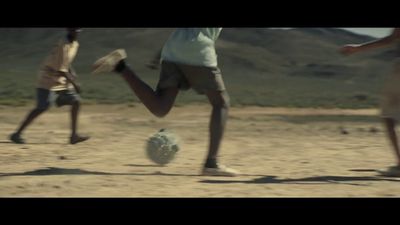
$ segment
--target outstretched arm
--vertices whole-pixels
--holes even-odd
[[[363,51],[387,46],[391,44],[395,41],[400,39],[400,28],[395,28],[390,35],[387,36],[381,39],[361,44],[356,44],[346,45],[340,49],[340,52],[345,55],[348,55]]]
[[[159,67],[161,58],[162,50],[161,48],[154,57],[146,66],[151,69],[157,70]]]

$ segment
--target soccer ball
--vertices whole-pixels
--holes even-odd
[[[174,159],[176,154],[179,150],[179,142],[178,137],[171,131],[167,131],[166,129],[162,129],[148,139],[147,142],[146,152],[149,159],[156,163],[160,165],[165,165],[169,163]]]

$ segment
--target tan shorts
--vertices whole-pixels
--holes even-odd
[[[193,88],[196,92],[200,94],[204,94],[208,91],[224,91],[226,90],[220,69],[217,67],[212,68],[210,67],[198,66],[194,66],[181,64],[165,61],[163,61],[161,67],[160,79],[157,86],[157,90],[161,90],[169,88],[177,88],[181,90],[187,90]]]
[[[400,121],[400,63],[396,63],[394,67],[394,69],[388,78],[383,89],[383,92],[381,104],[381,116],[384,118],[391,118]]]

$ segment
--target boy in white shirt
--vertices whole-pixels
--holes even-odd
[[[236,176],[239,172],[218,164],[217,158],[226,123],[228,117],[229,97],[225,87],[221,72],[218,67],[215,43],[219,36],[222,28],[178,28],[170,37],[166,43],[161,53],[161,70],[159,82],[155,91],[145,83],[126,65],[124,61],[127,57],[125,50],[119,49],[96,61],[94,65],[93,73],[108,72],[114,71],[121,74],[132,90],[149,110],[153,114],[158,117],[163,117],[167,115],[171,109],[180,90],[187,90],[192,88],[200,94],[205,94],[208,98],[213,108],[210,123],[210,141],[207,159],[202,171],[202,175],[217,176]]]

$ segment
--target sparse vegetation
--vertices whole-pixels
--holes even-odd
[[[388,51],[374,52],[353,57],[344,58],[337,53],[337,48],[343,43],[369,41],[370,37],[357,35],[337,29],[297,29],[286,31],[261,28],[230,28],[224,30],[217,47],[222,71],[231,99],[232,105],[244,105],[296,107],[353,108],[369,108],[378,106],[380,89],[389,68]],[[126,29],[85,29],[80,38],[81,48],[74,65],[79,75],[83,91],[84,104],[106,104],[135,103],[139,100],[132,94],[123,80],[114,74],[94,76],[89,73],[91,64],[100,56],[115,48],[126,48],[129,55],[129,63],[141,77],[155,88],[159,71],[149,70],[144,66],[167,39],[171,29]],[[63,34],[63,29],[21,28],[19,29],[0,29],[0,47],[2,48],[0,66],[0,105],[23,105],[35,100],[35,87],[38,67],[50,48]],[[177,100],[177,104],[207,102],[206,98],[191,91],[190,93],[182,93]]]

